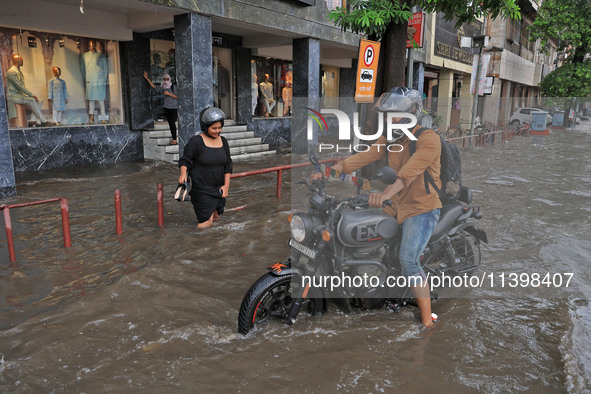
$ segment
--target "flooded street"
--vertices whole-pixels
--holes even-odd
[[[509,286],[509,282],[475,289],[465,298],[441,298],[432,305],[440,319],[435,329],[425,332],[419,328],[418,310],[409,306],[396,313],[383,309],[345,314],[332,304],[326,314],[312,319],[302,314],[291,328],[276,321],[243,337],[236,328],[241,299],[253,282],[265,272],[265,267],[288,258],[290,188],[299,186],[284,173],[283,198],[276,199],[276,173],[233,179],[226,208],[247,207],[225,213],[213,228],[199,231],[191,205],[173,200],[179,169],[168,163],[152,162],[82,167],[18,175],[17,182],[18,197],[1,200],[1,204],[13,204],[65,196],[69,200],[72,247],[64,250],[59,203],[11,210],[17,261],[10,264],[5,236],[0,237],[0,392],[395,392],[585,392],[591,389],[591,272],[588,268],[591,254],[591,156],[591,122],[584,123],[575,130],[554,131],[548,136],[515,137],[504,144],[462,150],[463,184],[474,189],[474,203],[481,206],[485,217],[478,225],[487,231],[490,243],[482,246],[482,264],[476,274],[528,273],[573,274],[568,288],[565,281],[558,286]],[[234,164],[234,173],[291,163],[289,154]],[[115,236],[114,189],[122,190],[123,235]],[[164,229],[158,227],[156,184],[164,183]]]

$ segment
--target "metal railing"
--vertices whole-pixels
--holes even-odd
[[[231,175],[231,179],[267,173],[273,172],[277,172],[277,176],[276,195],[277,198],[281,197],[281,183],[282,175],[284,170],[288,170],[294,168],[298,168],[313,165],[310,163],[297,163],[299,164],[294,164],[272,167],[268,168],[237,173]],[[319,161],[320,163],[324,163],[335,162],[341,159],[339,158],[332,158]]]
[[[26,203],[7,205],[0,205],[0,210],[3,210],[6,231],[10,262],[16,261],[16,257],[15,252],[11,218],[10,213],[10,209],[44,204],[59,201],[61,206],[62,226],[64,243],[64,247],[68,248],[71,247],[69,216],[69,210],[67,198],[55,198],[51,199]]]

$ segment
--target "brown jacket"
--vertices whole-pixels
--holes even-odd
[[[410,141],[407,137],[397,143],[403,146],[402,152],[388,152],[386,138],[382,136],[371,147],[368,151],[356,154],[340,162],[344,167],[344,171],[348,173],[378,160],[387,154],[389,166],[395,170],[399,178],[403,181],[405,188],[392,198],[394,205],[383,209],[389,214],[396,215],[398,223],[403,223],[407,218],[442,207],[438,194],[430,184],[429,187],[430,193],[426,193],[424,174],[425,168],[440,189],[441,185],[440,176],[440,161],[441,147],[440,138],[432,129],[422,132],[416,143],[416,152],[410,157],[409,146]],[[417,126],[412,130],[413,134],[421,127]],[[399,150],[395,145],[391,150]]]

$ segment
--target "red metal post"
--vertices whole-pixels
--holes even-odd
[[[64,247],[68,248],[71,247],[70,227],[69,220],[69,209],[68,202],[66,198],[60,198],[60,202],[62,218],[62,222],[64,242]]]
[[[163,220],[163,215],[164,217],[163,210],[164,212],[163,205],[163,184],[158,182],[157,187],[157,194],[158,214],[158,224],[161,228],[164,225]]]
[[[4,211],[4,218],[6,230],[9,253],[10,262],[12,262],[16,261],[14,245],[13,237],[12,232],[12,228],[9,208],[5,206]]]
[[[276,196],[277,198],[281,197],[282,178],[282,169],[281,169],[277,171],[277,183]]]
[[[115,190],[114,192],[115,196],[115,203],[116,225],[116,234],[121,236],[122,232],[122,222],[121,201],[121,195],[119,190]]]

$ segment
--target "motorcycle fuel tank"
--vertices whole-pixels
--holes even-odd
[[[337,227],[337,233],[340,241],[347,246],[367,246],[375,243],[379,243],[395,237],[400,232],[400,225],[390,216],[380,211],[363,209],[365,210],[351,210],[343,212]]]

